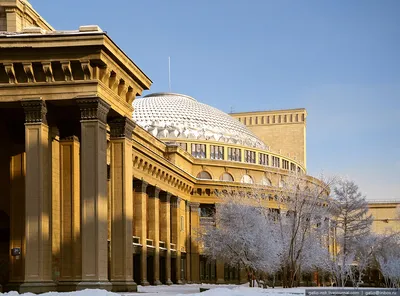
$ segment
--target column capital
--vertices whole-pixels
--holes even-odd
[[[113,119],[109,122],[111,139],[116,138],[123,138],[132,139],[132,134],[133,130],[135,127],[135,123],[130,119],[126,117],[118,117]]]
[[[189,204],[191,212],[195,212],[198,211],[200,204],[199,202],[190,202]]]
[[[142,180],[136,180],[133,182],[133,186],[135,190],[135,192],[140,193],[146,193],[147,188],[149,184],[146,182]]]
[[[148,190],[148,197],[151,198],[159,198],[159,196],[161,189],[158,187],[154,186],[150,186]]]
[[[69,142],[73,141],[75,142],[79,142],[79,138],[78,137],[73,135],[74,136],[69,136],[61,138],[60,141],[65,142]]]
[[[81,120],[99,120],[105,124],[107,123],[107,115],[110,109],[110,105],[100,98],[96,97],[90,97],[88,98],[82,98],[77,100],[81,113]]]
[[[181,198],[177,196],[173,196],[173,198],[171,200],[171,206],[174,208],[179,208],[180,204],[181,199],[182,200]]]
[[[160,195],[160,199],[162,202],[166,202],[170,203],[172,194],[168,192],[161,192]]]
[[[46,119],[47,110],[45,101],[39,98],[37,99],[29,99],[21,101],[21,104],[24,110],[25,114],[25,123],[42,123],[47,124],[47,117]]]

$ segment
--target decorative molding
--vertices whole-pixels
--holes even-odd
[[[112,70],[109,75],[108,85],[111,90],[115,91],[116,88],[118,83],[119,83],[119,81],[117,73],[113,70]]]
[[[83,60],[81,61],[80,61],[82,69],[84,73],[84,80],[91,80],[92,78],[92,71],[93,73],[92,67],[89,60]]]
[[[148,190],[148,197],[151,198],[159,198],[159,197],[161,190],[159,187],[154,186],[150,186]]]
[[[191,202],[189,203],[190,209],[191,212],[195,212],[198,211],[200,204],[199,202]]]
[[[171,202],[171,198],[172,194],[168,192],[164,192],[160,193],[160,200],[163,202],[165,202],[170,203]]]
[[[65,81],[74,81],[73,76],[71,68],[70,61],[60,61],[63,72],[64,73]]]
[[[180,203],[182,199],[180,197],[174,196],[171,200],[171,206],[174,208],[178,208],[180,207]]]
[[[109,122],[110,130],[110,135],[111,139],[114,138],[123,138],[132,139],[132,132],[136,125],[135,124],[132,120],[126,117],[117,117]]]
[[[64,137],[59,141],[68,142],[72,142],[70,141],[79,142],[79,138],[76,136],[75,135],[71,136]]]
[[[149,183],[146,182],[142,180],[136,180],[133,182],[133,186],[135,190],[135,193],[145,193],[147,192],[147,188],[149,184]]]
[[[107,115],[110,109],[110,105],[103,100],[97,97],[90,97],[92,98],[88,98],[78,99],[77,102],[80,108],[81,114],[81,120],[99,120],[105,124],[107,123]]]
[[[27,81],[28,83],[32,83],[36,82],[32,65],[32,63],[22,63],[24,71],[27,77]]]
[[[46,77],[46,82],[54,82],[54,76],[53,74],[51,62],[42,62],[42,67]]]
[[[46,113],[47,115],[47,110],[45,101],[38,99],[34,100],[30,99],[31,100],[25,100],[21,101],[21,104],[24,110],[25,114],[25,123],[42,123],[47,124]]]
[[[9,83],[17,83],[16,77],[14,69],[13,63],[3,63],[6,72],[9,78]]]

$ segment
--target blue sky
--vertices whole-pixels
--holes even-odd
[[[400,19],[400,1],[395,0],[373,1],[349,1],[345,0],[329,1],[206,0],[198,1],[176,0],[120,0],[116,1],[94,0],[71,0],[65,1],[43,0],[30,0],[34,8],[56,29],[77,29],[80,25],[98,24],[135,62],[153,81],[151,92],[168,91],[168,56],[171,56],[172,91],[191,95],[200,101],[228,112],[280,109],[304,107],[308,110],[307,129],[307,142],[308,170],[310,174],[318,176],[321,172],[346,176],[356,181],[368,199],[400,199]]]

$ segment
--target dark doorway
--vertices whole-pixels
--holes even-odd
[[[1,285],[5,285],[8,281],[9,266],[10,234],[10,228],[9,217],[5,212],[0,210],[0,283]]]
[[[171,281],[174,283],[178,282],[177,281],[176,272],[176,258],[171,258]]]
[[[147,259],[147,281],[152,285],[154,285],[154,257],[152,256],[148,256]]]
[[[161,257],[159,257],[160,262],[159,266],[160,270],[159,272],[160,276],[160,281],[164,284],[166,284],[166,259],[167,258],[159,256]]]
[[[141,282],[140,277],[140,271],[141,263],[140,265],[141,259],[141,255],[139,254],[134,254],[133,257],[133,278],[136,284],[137,282],[138,286]]]

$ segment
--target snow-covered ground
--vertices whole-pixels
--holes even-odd
[[[119,294],[108,292],[104,290],[85,290],[81,291],[64,293],[50,292],[42,294],[40,296],[132,296],[136,295],[149,296],[170,296],[174,295],[197,296],[262,296],[295,296],[304,295],[304,288],[288,289],[272,289],[250,288],[245,285],[241,286],[235,285],[228,285],[190,284],[192,285],[152,286],[138,286],[138,293],[121,293]],[[7,293],[0,293],[0,296],[16,296],[21,295],[16,292],[11,292]],[[210,290],[200,293],[200,288],[209,288]],[[33,296],[36,294],[28,293],[24,293],[23,296]]]

